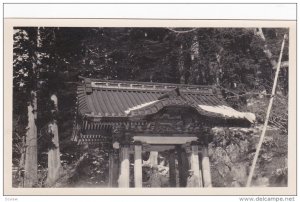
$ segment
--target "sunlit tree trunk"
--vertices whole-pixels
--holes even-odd
[[[53,141],[54,148],[51,148],[48,153],[48,173],[46,183],[49,186],[51,186],[59,179],[62,169],[60,158],[59,139],[59,135],[58,130],[57,121],[55,118],[49,125],[49,131],[53,136],[52,143]],[[51,97],[51,101],[52,100],[54,104],[54,108],[53,112],[56,113],[58,109],[57,106],[58,104],[57,97],[54,93]]]
[[[28,106],[28,124],[26,136],[26,145],[25,166],[24,187],[32,187],[36,184],[38,180],[37,173],[37,129],[35,121],[37,117],[37,102],[36,91],[31,91],[32,101]]]
[[[38,182],[37,157],[37,128],[36,124],[37,114],[37,82],[36,82],[38,75],[38,66],[36,65],[40,64],[39,57],[40,40],[40,31],[37,27],[36,44],[37,44],[35,54],[33,58],[32,68],[33,70],[32,81],[33,79],[33,88],[30,95],[31,95],[30,102],[28,106],[28,123],[26,135],[26,143],[25,164],[24,183],[24,187],[31,187],[35,186]]]

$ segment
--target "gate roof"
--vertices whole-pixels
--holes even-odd
[[[161,83],[118,81],[108,81],[93,79],[84,79],[84,82],[78,86],[78,111],[81,116],[96,118],[98,118],[93,120],[102,120],[102,118],[108,118],[112,119],[116,118],[137,117],[144,117],[156,113],[164,107],[173,106],[179,106],[190,107],[194,109],[200,114],[205,116],[222,118],[227,119],[234,119],[245,120],[251,123],[255,122],[255,116],[253,113],[245,112],[239,112],[228,105],[225,101],[219,89],[213,86],[185,85]]]

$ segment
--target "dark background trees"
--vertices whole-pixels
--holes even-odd
[[[26,135],[28,122],[27,107],[33,100],[31,93],[34,89],[37,94],[37,118],[35,123],[37,128],[38,162],[40,168],[45,168],[47,164],[47,151],[53,147],[51,143],[52,136],[47,131],[47,126],[51,120],[57,120],[59,131],[61,158],[66,164],[72,164],[79,158],[81,150],[70,140],[75,112],[76,100],[76,86],[80,81],[79,76],[115,80],[125,80],[174,83],[182,83],[200,85],[215,85],[221,88],[224,96],[233,107],[242,110],[255,112],[259,122],[263,123],[265,110],[272,85],[275,70],[273,61],[277,62],[283,37],[289,30],[276,28],[257,29],[239,28],[78,28],[56,27],[16,27],[14,31],[13,96],[13,165],[19,168],[23,161],[24,147],[24,139]],[[275,104],[271,117],[270,124],[280,128],[281,132],[287,136],[288,67],[286,66],[281,69]],[[54,105],[50,98],[53,93],[58,96],[58,111],[54,113],[53,109]],[[283,61],[288,63],[288,40],[283,56]]]

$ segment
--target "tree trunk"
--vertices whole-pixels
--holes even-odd
[[[199,75],[197,66],[199,61],[199,42],[197,34],[195,34],[192,38],[192,43],[190,47],[190,56],[191,62],[189,70],[190,73],[189,84],[194,84],[198,82],[199,80]]]
[[[224,49],[222,48],[224,47],[220,47],[218,52],[216,54],[217,67],[216,80],[216,84],[219,85],[220,85],[220,80],[221,80],[223,75],[223,71],[221,67],[222,67],[221,61],[222,59],[222,53]]]
[[[185,73],[184,62],[183,49],[183,45],[181,44],[179,49],[178,60],[178,67],[180,78],[180,82],[181,84],[185,84]]]
[[[48,153],[48,173],[46,183],[48,186],[52,186],[59,178],[61,174],[62,168],[60,159],[59,140],[58,130],[57,121],[54,119],[52,123],[49,124],[49,132],[54,135],[52,140],[55,147],[55,148],[50,149]],[[57,97],[54,93],[51,97],[51,99],[54,103],[55,109],[53,110],[55,114],[56,111],[57,113]]]
[[[22,139],[21,154],[19,165],[18,171],[19,176],[23,176],[23,177],[20,178],[20,180],[19,187],[24,187],[24,178],[23,173],[22,175],[23,170],[25,167],[25,161],[26,145],[26,136],[23,136]]]
[[[264,52],[266,56],[269,60],[271,64],[273,69],[276,69],[277,65],[277,61],[272,57],[273,55],[266,42],[266,39],[263,32],[262,28],[255,28],[254,30],[254,34],[260,37],[264,42],[265,43],[264,48]],[[288,61],[284,61],[281,63],[281,67],[288,67],[289,63]]]
[[[32,97],[32,101],[33,102],[28,105],[28,124],[26,136],[26,145],[25,166],[24,187],[28,187],[28,188],[32,187],[36,184],[38,180],[37,175],[37,129],[35,121],[37,117],[37,101],[36,92],[32,90],[31,94],[33,98]]]
[[[25,163],[24,186],[25,187],[31,187],[36,186],[38,182],[37,169],[37,129],[36,125],[37,113],[37,80],[35,80],[39,77],[38,72],[38,66],[40,63],[39,59],[40,61],[39,49],[41,46],[40,28],[38,26],[37,30],[36,45],[37,45],[34,58],[32,65],[34,85],[33,89],[31,91],[31,97],[30,102],[31,102],[28,106],[28,124],[26,136],[26,146]]]

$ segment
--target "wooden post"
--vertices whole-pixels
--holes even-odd
[[[194,174],[198,179],[198,181],[199,183],[197,187],[202,187],[202,183],[200,179],[200,175],[199,160],[198,151],[198,147],[197,143],[192,143],[191,148],[192,152],[191,150],[191,155],[190,159],[191,163],[191,168],[194,172]]]
[[[172,187],[176,187],[176,172],[175,157],[175,151],[173,150],[172,149],[169,153],[169,178],[170,186]]]
[[[200,187],[204,187],[203,175],[202,174],[202,170],[200,167],[199,174],[199,181]]]
[[[109,155],[109,179],[108,186],[111,187],[118,187],[118,183],[117,182],[119,174],[119,155],[116,155],[116,151],[118,151],[119,150],[112,149],[111,153]]]
[[[187,174],[188,166],[188,162],[187,158],[186,153],[181,147],[181,145],[177,145],[176,148],[178,159],[179,178],[179,186],[182,187],[186,187]]]
[[[130,167],[129,160],[129,145],[123,145],[121,149],[121,161],[120,172],[119,183],[119,187],[125,187],[123,188],[129,187],[129,178],[130,170],[129,165]]]
[[[114,163],[113,174],[114,172],[113,179],[113,184],[112,182],[113,187],[118,187],[118,182],[117,182],[119,174],[120,159],[119,154],[118,156],[115,152],[114,154]]]
[[[114,161],[114,155],[112,150],[111,153],[109,155],[109,180],[108,185],[109,187],[113,187],[114,183],[114,166],[115,168]]]
[[[212,187],[211,174],[210,167],[210,163],[208,155],[208,150],[207,146],[204,146],[202,149],[202,175],[203,179],[204,187]]]
[[[135,155],[134,153],[135,158],[134,169],[134,177],[135,187],[141,188],[142,186],[142,154],[142,147],[141,143],[136,142],[134,149]]]
[[[179,179],[179,187],[184,187],[183,182],[185,177],[184,177],[183,173],[184,171],[183,172],[184,167],[183,169],[182,156],[181,157],[182,153],[182,149],[180,145],[176,145],[177,158],[178,162]]]

